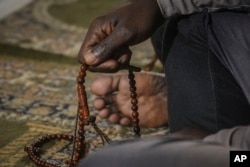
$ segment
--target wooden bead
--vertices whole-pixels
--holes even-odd
[[[130,97],[132,98],[136,98],[137,97],[137,93],[133,92],[131,92]]]
[[[74,156],[75,159],[78,160],[79,160],[80,157],[80,153],[78,152],[76,152]]]
[[[84,119],[84,117],[82,113],[78,113],[80,114],[78,116],[79,122],[85,120]],[[81,122],[81,123],[82,123],[83,122]]]
[[[133,78],[134,80],[135,75],[132,73],[131,72],[128,76],[128,78],[132,80]]]
[[[77,76],[77,78],[76,79],[78,84],[83,84],[85,81],[82,76]]]
[[[130,86],[134,86],[136,82],[134,80],[130,80],[129,83]]]
[[[82,147],[83,143],[79,141],[76,143],[76,145],[79,149],[80,148]]]
[[[137,118],[139,115],[139,113],[137,112],[132,112],[132,116],[133,118]]]
[[[138,102],[137,98],[132,98],[131,100],[131,104],[134,105],[136,105]]]
[[[133,118],[132,122],[135,124],[139,123],[139,119],[137,118]]]
[[[138,110],[138,106],[136,105],[132,105],[131,107],[132,111],[137,111]]]
[[[85,132],[84,131],[83,129],[78,129],[78,134],[81,135]]]
[[[85,136],[84,135],[80,135],[78,136],[79,140],[84,141],[85,140]]]
[[[81,65],[81,71],[86,71],[88,67],[88,65]]]
[[[83,71],[80,71],[79,73],[79,77],[84,78],[86,75],[87,74]]]

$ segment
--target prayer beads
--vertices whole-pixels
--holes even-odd
[[[86,73],[88,66],[86,65],[82,65],[79,73],[76,79],[77,83],[78,101],[78,107],[74,135],[64,134],[51,134],[43,136],[35,141],[30,146],[26,146],[24,150],[26,151],[29,157],[37,166],[46,167],[60,167],[61,165],[50,162],[41,158],[41,154],[44,152],[40,148],[46,143],[56,140],[65,140],[73,143],[73,150],[70,159],[65,161],[65,162],[69,167],[73,167],[77,165],[81,158],[85,157],[87,150],[86,151],[85,132],[85,126],[90,125],[93,127],[97,134],[101,137],[103,144],[108,143],[111,141],[108,136],[101,131],[95,122],[96,118],[94,116],[90,116],[87,100],[87,96],[84,85],[85,81]],[[133,126],[135,137],[140,137],[139,116],[137,103],[138,103],[135,84],[134,76],[133,71],[140,71],[140,69],[136,67],[130,65],[126,68],[129,70],[128,79],[129,77],[131,104]]]

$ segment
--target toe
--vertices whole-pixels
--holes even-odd
[[[114,113],[110,115],[108,119],[108,121],[115,124],[119,123],[120,119],[120,115],[116,113]]]
[[[131,121],[130,118],[126,117],[122,117],[120,120],[120,124],[124,126],[130,126],[131,125]]]
[[[92,92],[93,93],[100,96],[106,96],[104,95],[110,94],[116,91],[117,91],[119,83],[120,77],[119,75],[115,76],[106,76],[98,78],[97,79],[92,82],[94,83],[92,83],[90,88]]]
[[[99,110],[103,109],[105,107],[105,103],[104,99],[100,98],[98,98],[93,101],[93,105],[94,109]]]
[[[111,113],[109,109],[107,108],[103,108],[105,109],[100,110],[98,114],[101,118],[105,119],[109,117]]]

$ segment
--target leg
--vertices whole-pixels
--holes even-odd
[[[250,35],[249,31],[250,27],[250,13],[225,12],[219,13],[211,13],[211,23],[208,29],[208,40],[211,50],[222,63],[231,73],[243,91],[243,93],[246,97],[249,105],[250,101],[250,74],[249,76],[250,68]]]
[[[140,166],[144,167],[161,166],[188,167],[198,166],[209,167],[216,166],[225,167],[229,167],[229,154],[230,150],[249,150],[250,146],[250,126],[243,126],[222,130],[215,134],[208,136],[202,140],[181,140],[168,136],[145,139],[125,141],[113,144],[94,154],[83,160],[79,165],[79,167],[94,167],[98,166],[107,167],[136,167]]]
[[[145,167],[160,166],[189,167],[198,166],[209,167],[216,166],[225,167],[229,167],[229,148],[214,144],[208,144],[201,141],[194,141],[176,140],[166,136],[165,137],[161,137],[146,139],[121,142],[109,146],[96,153],[89,157],[85,159],[80,163],[79,167],[94,167],[98,166],[107,167],[140,167],[138,166]]]
[[[178,34],[175,39],[166,61],[165,64],[168,88],[169,116],[169,123],[171,131],[174,132],[186,127],[197,128],[201,128],[210,133],[214,133],[221,129],[233,127],[239,125],[245,125],[250,124],[250,106],[246,98],[245,94],[242,90],[241,86],[234,75],[219,58],[218,50],[212,45],[211,38],[216,39],[219,41],[223,39],[217,38],[216,34],[212,34],[208,29],[214,27],[212,18],[206,13],[202,14],[197,14],[183,19],[178,22]],[[226,27],[230,28],[227,23],[218,20],[217,24],[222,24]],[[245,22],[250,23],[246,17],[238,17]],[[230,45],[224,48],[223,53],[226,48],[235,47]],[[245,54],[244,58],[249,59],[249,55]],[[246,48],[242,47],[241,50],[249,51]],[[242,71],[247,70],[248,69],[243,67]],[[242,39],[242,46],[245,41]],[[219,28],[215,31],[219,33]],[[223,16],[221,19],[225,19]],[[238,27],[240,31],[242,29]],[[249,81],[245,83],[250,83]]]

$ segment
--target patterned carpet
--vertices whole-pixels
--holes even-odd
[[[24,151],[24,147],[43,135],[53,133],[68,133],[73,134],[76,114],[76,107],[77,105],[75,77],[78,71],[79,66],[60,64],[53,62],[41,62],[29,60],[24,60],[8,57],[0,56],[0,117],[1,122],[0,125],[0,167],[29,167],[34,165],[28,158]],[[116,125],[110,124],[104,120],[97,119],[97,124],[112,140],[119,140],[131,138],[133,135],[131,128],[127,128]],[[58,142],[49,146],[44,155],[45,159],[55,159],[57,163],[61,164],[70,155],[72,148],[67,142]],[[93,130],[90,128],[86,131],[87,137],[86,141],[89,142],[90,154],[101,147],[101,139],[97,137]],[[91,113],[96,116],[96,111],[92,110],[91,103],[95,96],[89,93],[88,86],[91,82],[98,74],[88,73],[86,86]],[[167,129],[142,129],[143,137],[148,135],[152,136],[159,135],[166,133]]]
[[[64,129],[57,127],[34,123],[28,123],[30,122],[25,123],[7,122],[5,121],[4,129],[1,128],[1,139],[5,144],[1,147],[0,154],[1,167],[25,167],[23,166],[27,167],[36,166],[32,163],[31,163],[26,154],[26,152],[24,152],[24,146],[32,142],[39,137],[49,132],[58,133],[67,133],[68,131]],[[60,153],[60,151],[68,144],[66,143],[61,142],[56,144],[49,148],[51,149],[43,155],[46,158],[55,158],[60,164],[60,161],[68,157],[67,153]],[[9,136],[13,134],[14,133],[18,133],[18,135],[13,136]],[[20,132],[20,129],[23,129],[23,132]]]

